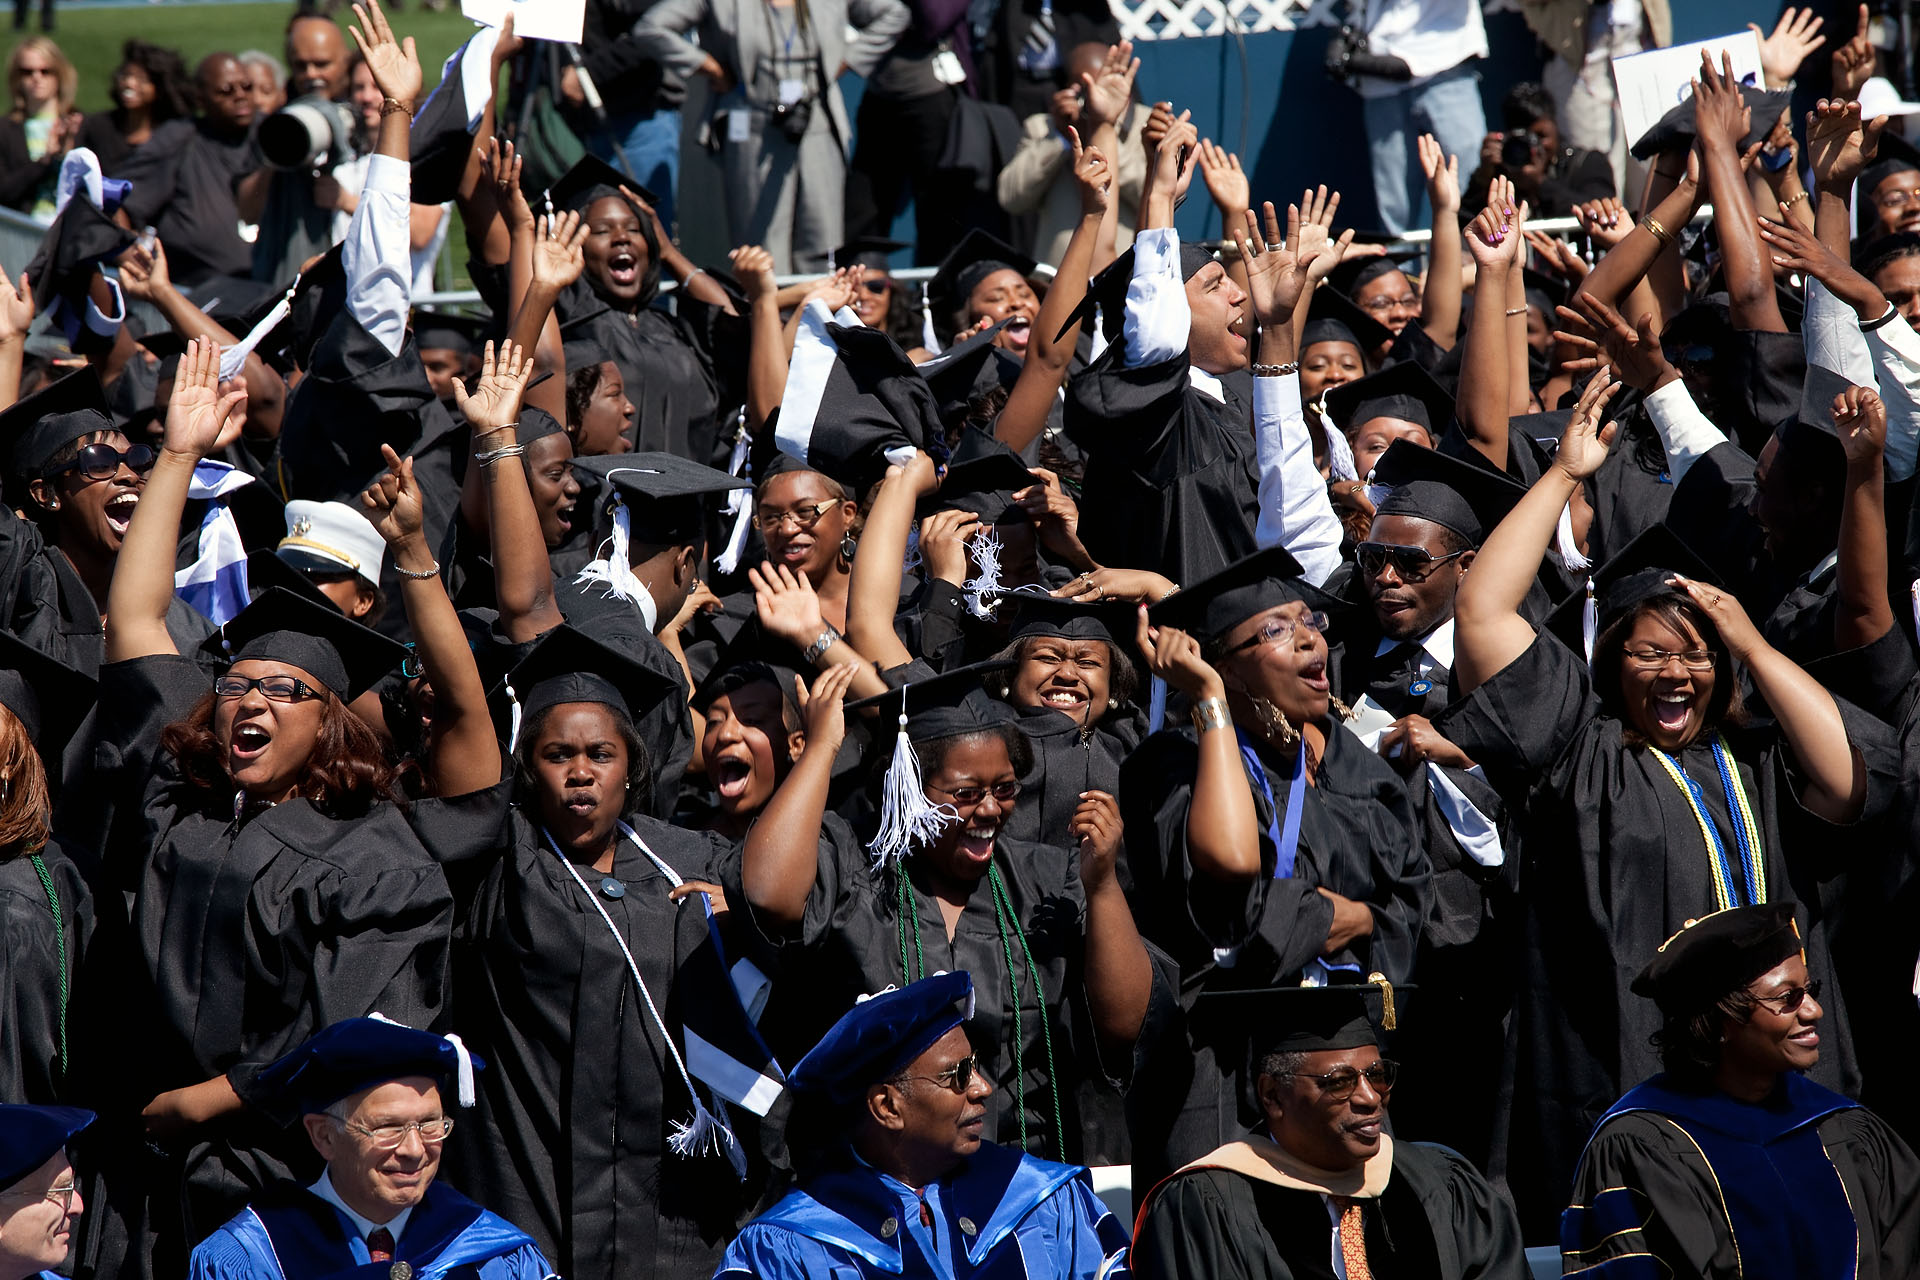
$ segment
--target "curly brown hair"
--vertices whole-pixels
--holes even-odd
[[[45,768],[24,724],[9,710],[0,707],[0,861],[37,852],[48,843],[51,805]]]
[[[397,775],[378,736],[334,694],[327,691],[321,713],[320,729],[295,792],[325,815],[338,819],[362,816],[378,801],[398,802]],[[214,694],[210,691],[197,702],[186,718],[164,727],[161,746],[176,759],[188,783],[212,796],[226,794],[233,785],[226,767],[226,755],[213,730]]]

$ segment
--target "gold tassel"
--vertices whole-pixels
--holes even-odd
[[[1383,973],[1376,971],[1369,974],[1367,980],[1371,984],[1377,985],[1380,989],[1382,1000],[1382,1030],[1391,1032],[1397,1030],[1397,1016],[1395,1007],[1393,986]]]

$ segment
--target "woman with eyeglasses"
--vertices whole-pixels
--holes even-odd
[[[1145,935],[1179,963],[1184,991],[1334,984],[1381,976],[1395,985],[1408,980],[1429,902],[1430,868],[1420,837],[1421,818],[1399,775],[1341,723],[1347,712],[1329,692],[1328,598],[1302,579],[1300,565],[1282,548],[1258,552],[1148,608],[1136,619],[1137,642],[1152,672],[1191,703],[1191,724],[1154,734],[1122,766],[1120,781],[1133,900]],[[1237,1137],[1260,1120],[1253,1103],[1246,1021],[1198,1010],[1188,1016],[1185,1040],[1129,1094],[1136,1176],[1150,1182]]]
[[[1845,1034],[1824,1024],[1823,980],[1811,976],[1793,902],[1727,908],[1692,920],[1659,947],[1633,980],[1632,990],[1659,1010],[1657,1041],[1663,1070],[1630,1090],[1605,1112],[1583,1154],[1570,1206],[1560,1217],[1560,1240],[1568,1274],[1628,1275],[1648,1270],[1671,1276],[1876,1280],[1920,1273],[1920,1160],[1890,1125],[1856,1102],[1808,1080],[1826,1037]]]
[[[1117,804],[1103,795],[1083,807],[1068,848],[1013,841],[1004,828],[1020,802],[1032,751],[1007,708],[979,687],[987,668],[966,667],[937,676],[917,663],[889,673],[901,687],[847,708],[877,712],[876,726],[900,726],[875,805],[879,828],[868,842],[826,809],[833,758],[846,729],[841,702],[852,669],[842,668],[817,683],[806,708],[806,750],[777,791],[727,871],[727,899],[776,953],[775,996],[765,1022],[777,1053],[811,1046],[849,999],[948,970],[973,974],[979,1010],[966,1029],[980,1068],[994,1084],[983,1131],[988,1139],[1053,1159],[1077,1160],[1085,1135],[1079,1109],[1083,1083],[1123,1084],[1131,1075],[1134,1046],[1145,1036],[1156,978],[1114,872],[1121,834]]]
[[[1518,612],[1568,497],[1607,457],[1599,426],[1614,384],[1604,369],[1572,418],[1551,465],[1486,541],[1456,596],[1456,655],[1449,735],[1503,794],[1528,849],[1526,947],[1516,1013],[1519,1042],[1507,1174],[1523,1216],[1536,1230],[1558,1211],[1586,1134],[1623,1087],[1655,1069],[1649,1038],[1658,1022],[1628,988],[1633,965],[1690,920],[1719,909],[1797,898],[1807,907],[1812,974],[1828,983],[1833,1048],[1812,1070],[1829,1087],[1858,1091],[1858,1066],[1833,976],[1827,901],[1893,793],[1898,756],[1887,727],[1837,700],[1763,638],[1740,604],[1663,525],[1642,534],[1593,574],[1588,628],[1575,624],[1567,641],[1536,631]],[[1744,677],[1773,719],[1749,719],[1739,689]]]
[[[448,801],[400,802],[400,783],[379,739],[347,705],[407,656],[403,647],[332,610],[280,588],[267,592],[223,628],[217,644],[230,665],[210,684],[200,665],[178,652],[164,624],[179,523],[194,465],[244,411],[244,388],[220,388],[217,344],[195,340],[181,359],[160,454],[112,581],[102,713],[95,721],[93,751],[116,783],[88,799],[110,819],[101,877],[131,899],[112,1001],[94,1003],[87,1031],[100,1048],[83,1067],[102,1102],[106,1174],[120,1227],[94,1236],[103,1274],[181,1274],[186,1250],[299,1159],[299,1145],[247,1102],[258,1070],[327,1022],[377,1011],[413,1026],[432,1026],[443,1014],[454,903],[437,860],[495,836]],[[444,747],[425,756],[426,788],[448,797],[496,784],[500,766],[472,659],[417,528],[394,545],[405,601],[438,695],[434,733]],[[418,503],[418,493],[397,476],[367,504],[377,525],[406,519],[395,508]],[[139,1044],[141,1070],[100,1049]]]

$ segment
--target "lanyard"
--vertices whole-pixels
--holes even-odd
[[[1305,789],[1305,742],[1303,734],[1290,773],[1287,803],[1284,816],[1279,813],[1272,788],[1252,742],[1245,732],[1236,727],[1235,731],[1241,755],[1252,783],[1274,813],[1267,826],[1267,834],[1277,850],[1273,879],[1291,878],[1295,867]]]
[[[1758,828],[1723,735],[1716,733],[1711,748],[1733,821],[1740,875],[1729,860],[1725,842],[1705,809],[1700,785],[1683,771],[1674,758],[1656,748],[1651,751],[1686,796],[1708,852],[1717,908],[1724,909],[1741,905],[1740,894],[1746,892],[1746,906],[1767,902],[1762,846]]]

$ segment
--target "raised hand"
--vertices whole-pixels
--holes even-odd
[[[1607,368],[1603,367],[1596,372],[1583,391],[1561,440],[1553,463],[1575,482],[1583,482],[1597,471],[1606,458],[1612,432],[1602,433],[1602,420],[1606,406],[1622,385]]]
[[[414,478],[412,457],[401,458],[390,446],[383,443],[381,448],[388,470],[361,495],[361,503],[369,520],[389,545],[395,546],[422,533],[424,519],[421,492]]]
[[[748,577],[755,591],[756,613],[762,628],[803,650],[815,642],[825,629],[817,595],[810,581],[803,575],[795,574],[785,566],[769,563],[748,568]]]
[[[1112,876],[1123,834],[1123,825],[1117,802],[1112,795],[1098,790],[1079,793],[1079,802],[1070,820],[1069,831],[1079,839],[1080,874],[1084,884],[1102,885]]]
[[[1557,308],[1558,317],[1567,327],[1554,330],[1556,338],[1583,352],[1583,356],[1563,362],[1565,369],[1576,372],[1608,366],[1621,382],[1648,392],[1678,376],[1666,358],[1652,327],[1652,313],[1641,316],[1637,328],[1629,326],[1617,311],[1588,293],[1575,294],[1570,305]]]
[[[1833,188],[1850,187],[1865,166],[1867,157],[1875,152],[1885,116],[1863,124],[1859,103],[1835,99],[1821,99],[1807,117],[1807,153],[1817,184]]]
[[[1578,282],[1588,274],[1590,267],[1571,243],[1541,231],[1528,229],[1523,232],[1524,241],[1539,257],[1544,268],[1571,281]]]
[[[759,245],[747,245],[732,250],[729,255],[731,270],[751,305],[778,293],[778,287],[773,258],[769,251]]]
[[[829,311],[835,313],[850,305],[863,278],[863,269],[856,266],[836,270],[814,282],[803,296],[802,305],[816,300],[824,302]]]
[[[1751,125],[1751,109],[1747,106],[1738,81],[1732,71],[1730,54],[1722,52],[1722,68],[1715,69],[1710,52],[1702,51],[1700,75],[1693,81],[1697,140],[1702,149],[1726,148],[1738,153]]]
[[[1418,155],[1426,180],[1430,204],[1436,213],[1459,213],[1461,202],[1457,156],[1447,155],[1438,140],[1430,134],[1422,133],[1417,140]]]
[[[1077,537],[1078,506],[1064,490],[1056,473],[1043,468],[1033,468],[1032,473],[1040,478],[1040,483],[1015,492],[1013,497],[1035,526],[1036,535],[1044,547],[1067,558],[1067,562],[1091,563]]]
[[[1742,660],[1766,644],[1736,596],[1731,592],[1709,584],[1676,575],[1668,581],[1686,593],[1714,625],[1730,655]]]
[[[378,0],[365,0],[364,4],[355,2],[353,9],[357,25],[349,25],[349,32],[360,52],[376,85],[384,96],[404,104],[411,111],[416,105],[424,79],[412,35],[397,41]]]
[[[1168,200],[1171,206],[1177,206],[1188,190],[1199,158],[1199,140],[1197,129],[1190,120],[1190,112],[1183,111],[1174,121],[1154,153],[1149,175],[1150,198]],[[1171,225],[1169,212],[1167,225]]]
[[[1204,660],[1199,643],[1189,634],[1176,628],[1149,625],[1146,606],[1142,605],[1137,612],[1136,640],[1139,650],[1146,658],[1149,672],[1195,701],[1225,696],[1224,683],[1216,670]]]
[[[1177,590],[1177,586],[1172,580],[1149,570],[1098,567],[1082,573],[1051,593],[1056,597],[1090,603],[1106,600],[1119,600],[1150,604],[1156,603]]]
[[[1583,232],[1604,250],[1610,249],[1624,240],[1633,228],[1633,221],[1619,201],[1610,196],[1576,206],[1573,213],[1580,223]]]
[[[1250,207],[1250,184],[1239,157],[1207,139],[1202,139],[1199,144],[1198,166],[1204,183],[1224,219],[1234,218]]]
[[[189,455],[198,460],[237,438],[246,420],[247,391],[241,381],[221,384],[218,374],[220,349],[218,342],[197,338],[190,341],[179,362],[164,427],[163,447],[167,452]]]
[[[836,665],[818,677],[809,692],[798,674],[794,678],[805,727],[807,749],[836,754],[845,738],[844,700],[853,678],[859,670],[858,663],[848,662]]]
[[[1105,60],[1097,73],[1083,73],[1084,100],[1083,119],[1089,135],[1102,124],[1118,124],[1125,116],[1131,103],[1134,82],[1141,63],[1133,54],[1132,42],[1122,41],[1109,48]]]
[[[459,378],[452,383],[456,405],[478,436],[516,423],[521,405],[521,399],[533,372],[533,357],[511,342],[502,343],[497,355],[494,343],[488,342],[483,349],[481,374],[473,392],[468,393]]]
[[[1487,205],[1467,226],[1465,240],[1477,267],[1507,267],[1519,260],[1525,236],[1516,230],[1516,220],[1521,213],[1514,203],[1513,185],[1506,177],[1495,177],[1490,185]]]
[[[620,194],[636,208],[652,223],[663,257],[667,254],[674,243],[664,224],[660,219],[656,210],[633,189],[622,183],[619,187]]]
[[[534,216],[521,185],[522,160],[511,141],[503,141],[496,135],[489,138],[481,159],[482,178],[493,187],[496,201],[510,230],[534,226]]]
[[[1142,142],[1150,161],[1157,153],[1166,135],[1173,125],[1176,119],[1170,102],[1163,101],[1152,104],[1148,118],[1142,129]]]
[[[1265,221],[1264,231],[1253,209],[1244,210],[1242,225],[1232,229],[1247,275],[1247,288],[1256,318],[1264,329],[1286,324],[1308,286],[1307,272],[1282,238],[1277,215],[1272,202],[1265,202],[1262,207]],[[1298,224],[1298,208],[1289,207],[1290,222]]]
[[[163,245],[156,235],[151,250],[143,250],[137,245],[121,257],[117,264],[122,290],[128,296],[138,300],[151,302],[157,294],[162,294],[171,286],[170,275]]]
[[[1832,408],[1839,437],[1850,464],[1868,464],[1882,456],[1885,448],[1887,424],[1884,403],[1874,390],[1859,386],[1852,386],[1835,396]]]
[[[1819,280],[1838,296],[1849,298],[1849,291],[1844,286],[1836,288],[1835,282],[1842,274],[1858,276],[1849,264],[1835,254],[1812,233],[1787,217],[1787,206],[1781,203],[1782,222],[1774,222],[1764,218],[1757,218],[1760,236],[1767,246],[1774,266],[1809,275]]]
[[[537,221],[531,260],[531,282],[557,292],[573,284],[584,271],[583,245],[589,231],[578,211],[564,211],[551,220],[543,216]]]
[[[1842,101],[1855,99],[1864,83],[1873,75],[1876,65],[1876,52],[1869,39],[1870,7],[1863,2],[1859,7],[1855,34],[1851,39],[1835,47],[1831,55],[1832,93]]]
[[[1089,145],[1083,146],[1080,132],[1070,125],[1067,131],[1072,150],[1072,165],[1074,178],[1079,190],[1083,217],[1104,214],[1109,206],[1115,174],[1099,148]]]
[[[0,346],[23,340],[36,314],[30,281],[24,272],[16,288],[4,269],[0,267]]]
[[[1789,7],[1784,10],[1771,34],[1763,34],[1757,25],[1750,23],[1746,27],[1760,37],[1760,56],[1768,88],[1781,88],[1793,80],[1806,58],[1825,44],[1825,38],[1819,34],[1825,20],[1815,15],[1813,7],[1798,10]]]
[[[926,576],[930,579],[939,579],[957,587],[963,586],[969,577],[967,543],[981,527],[978,516],[971,512],[945,508],[921,521],[919,527],[919,545]]]
[[[1323,183],[1316,189],[1305,189],[1299,206],[1289,206],[1289,244],[1298,260],[1306,266],[1309,286],[1317,286],[1353,249],[1351,228],[1334,239],[1331,228],[1341,200],[1339,191],[1331,191]],[[1296,207],[1299,215],[1297,225],[1293,217]]]

